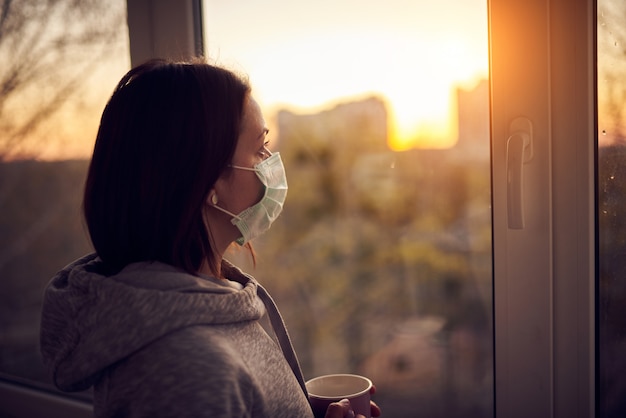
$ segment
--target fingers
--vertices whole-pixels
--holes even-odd
[[[332,403],[328,406],[325,418],[355,418],[355,414],[351,407],[350,402],[346,399],[340,400],[342,401]]]
[[[381,410],[379,406],[375,403],[372,401],[370,401],[370,405],[371,415],[373,417],[377,417],[381,416]]]
[[[328,406],[326,413],[325,418],[364,418],[366,417],[360,414],[355,416],[355,414],[351,407],[350,400],[344,399],[340,401],[332,403]],[[381,410],[378,405],[374,402],[370,400],[370,409],[372,417],[381,417]]]

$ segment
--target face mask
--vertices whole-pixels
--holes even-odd
[[[214,201],[213,206],[219,210],[233,217],[231,223],[237,227],[243,235],[235,241],[241,246],[267,231],[280,214],[287,194],[287,186],[286,175],[282,161],[278,152],[251,168],[230,165],[232,168],[253,171],[255,171],[261,182],[265,187],[264,195],[260,201],[236,215],[218,206]]]

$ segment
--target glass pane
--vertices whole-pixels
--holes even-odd
[[[626,207],[624,199],[626,195],[626,116],[624,104],[626,97],[626,30],[623,19],[626,14],[626,3],[620,0],[598,0],[598,28],[597,32],[598,54],[598,168],[599,263],[598,302],[598,385],[600,417],[626,417],[626,319],[624,308],[626,304],[626,234]]]
[[[278,0],[245,2],[245,13],[239,4],[204,0],[207,54],[211,60],[249,75],[254,95],[261,104],[270,128],[270,147],[281,152],[289,180],[289,193],[283,214],[269,233],[254,242],[258,260],[255,268],[242,251],[229,257],[257,277],[272,293],[285,317],[306,378],[337,372],[365,374],[378,386],[374,400],[382,407],[384,417],[487,417],[493,415],[492,286],[487,30],[487,4],[484,0],[406,1],[393,0],[384,2],[338,1],[294,2]]]
[[[39,324],[43,289],[54,273],[65,263],[88,252],[90,248],[82,223],[80,212],[83,182],[102,110],[116,83],[129,68],[130,63],[125,1],[60,1],[15,0],[3,2],[0,13],[0,160],[0,276],[3,280],[0,295],[0,373],[35,381],[48,382],[39,351]]]

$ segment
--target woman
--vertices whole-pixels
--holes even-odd
[[[311,417],[304,379],[279,312],[267,292],[252,278],[221,257],[233,240],[252,251],[249,241],[267,230],[281,211],[288,187],[280,155],[269,152],[264,119],[246,81],[227,70],[201,62],[177,63],[155,60],[135,68],[122,78],[103,113],[86,183],[83,205],[87,227],[96,253],[75,261],[56,275],[46,289],[41,326],[41,352],[56,386],[69,392],[94,387],[94,410],[97,417],[184,417]],[[345,400],[329,406],[327,418],[354,416]],[[276,335],[269,336],[257,321],[267,312]],[[372,404],[374,417],[380,413]]]

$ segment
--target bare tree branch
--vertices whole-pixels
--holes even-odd
[[[91,77],[111,54],[124,53],[126,12],[123,1],[104,2],[97,0],[3,0],[0,6],[0,60],[3,64],[0,68],[0,161],[21,156],[37,157],[39,141],[34,134],[47,121],[54,117],[66,102],[77,95],[87,87]]]
[[[3,33],[5,25],[9,12],[11,6],[12,0],[5,0],[2,2],[2,6],[0,9],[0,40],[3,36]]]

